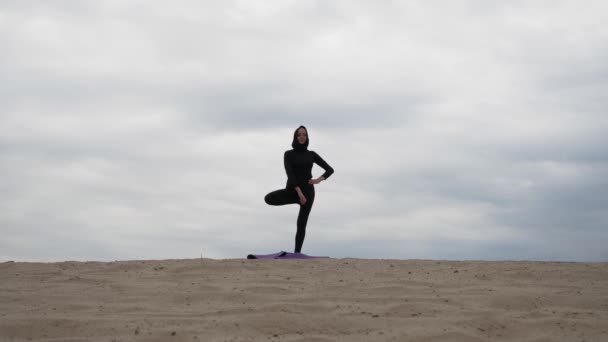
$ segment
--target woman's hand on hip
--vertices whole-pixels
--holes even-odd
[[[314,178],[311,179],[307,182],[312,185],[318,184],[323,180],[322,177],[320,177],[316,179]]]

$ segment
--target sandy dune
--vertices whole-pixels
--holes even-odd
[[[326,341],[608,341],[608,263],[477,262],[339,259],[311,260],[226,260],[192,259],[181,260],[102,262],[23,263],[7,262],[0,264],[0,341]]]

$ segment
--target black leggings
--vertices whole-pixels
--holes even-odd
[[[306,230],[306,226],[310,212],[311,211],[315,196],[315,192],[314,187],[300,187],[307,200],[305,204],[300,206],[300,208],[297,220],[297,230],[295,240],[295,252],[300,254],[303,244]],[[299,197],[294,189],[281,189],[268,193],[265,197],[265,201],[267,204],[276,206],[290,204],[300,204]]]

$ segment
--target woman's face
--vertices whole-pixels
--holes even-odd
[[[302,128],[299,128],[297,132],[297,139],[299,144],[305,144],[307,139],[307,134],[306,129]]]

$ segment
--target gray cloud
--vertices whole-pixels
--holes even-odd
[[[42,260],[195,257],[241,257],[249,253],[292,249],[297,206],[269,207],[262,200],[265,194],[286,184],[281,155],[290,146],[293,129],[301,124],[309,126],[312,147],[336,169],[336,175],[319,186],[305,246],[306,252],[331,256],[477,259],[606,260],[606,194],[608,106],[607,46],[603,1],[587,2],[584,7],[575,2],[489,4],[483,1],[436,5],[419,2],[376,3],[344,1],[318,2],[190,2],[170,3],[55,2],[41,4],[8,1],[0,5],[0,174],[3,200],[0,206],[0,259]]]

